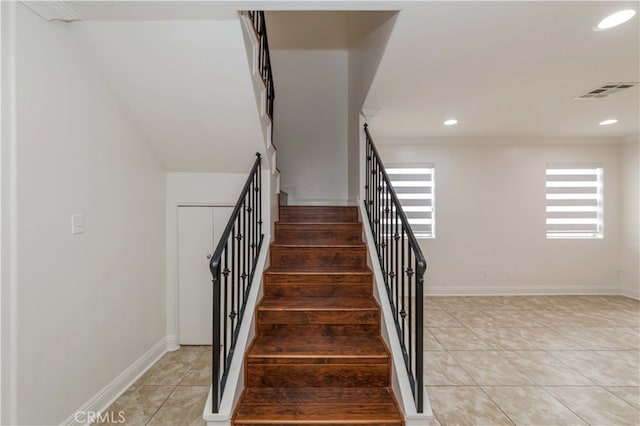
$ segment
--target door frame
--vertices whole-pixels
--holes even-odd
[[[179,322],[179,303],[178,299],[179,289],[178,246],[178,235],[179,231],[178,214],[178,208],[183,207],[235,207],[235,203],[229,203],[175,202],[170,205],[167,212],[167,222],[168,226],[167,233],[167,280],[168,284],[167,289],[167,351],[174,351],[180,349]]]

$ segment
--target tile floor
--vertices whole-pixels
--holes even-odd
[[[211,383],[211,346],[183,346],[177,351],[167,353],[121,396],[114,403],[107,411],[107,416],[101,418],[112,420],[114,424],[139,425],[165,425],[169,426],[196,425],[204,425],[202,414]]]
[[[600,425],[607,426],[640,425],[640,301],[614,296],[516,296],[508,297],[425,297],[425,383],[434,413],[433,425]],[[121,410],[129,425],[204,425],[201,416],[210,385],[211,347],[187,347],[167,354],[118,399],[110,408],[116,421]]]
[[[425,383],[435,416],[434,425],[601,425],[605,426],[640,425],[640,302],[629,298],[604,296],[528,296],[524,297],[427,297],[425,306]]]

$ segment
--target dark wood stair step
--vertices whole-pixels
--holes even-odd
[[[318,244],[357,244],[363,242],[362,233],[362,223],[293,223],[279,222],[275,224],[275,243],[290,244],[311,245]]]
[[[287,425],[301,424],[308,425],[401,425],[403,421],[390,390],[384,387],[378,388],[257,388],[249,387],[245,390],[234,418],[234,424],[241,425],[272,425],[276,424]]]
[[[311,271],[307,272],[301,271],[294,272],[286,270],[270,268],[265,271],[263,282],[265,297],[362,297],[371,296],[373,290],[372,271],[365,269],[359,271],[343,272],[339,271],[320,273]]]
[[[247,386],[272,387],[383,387],[390,385],[390,360],[388,351],[380,337],[326,336],[277,336],[257,336],[246,356],[246,368]]]
[[[346,270],[350,268],[357,269],[364,269],[367,265],[367,254],[366,247],[363,243],[351,245],[316,245],[312,246],[304,245],[287,245],[275,243],[271,245],[270,258],[271,265],[278,268],[288,268],[292,270]]]
[[[389,361],[389,354],[381,338],[376,336],[372,337],[332,336],[257,336],[253,344],[247,353],[247,363],[278,364],[370,364],[383,363]]]
[[[341,223],[358,222],[359,218],[358,208],[354,206],[281,206],[279,212],[279,222],[301,222],[305,223],[314,222],[337,222]]]
[[[263,298],[257,309],[257,318],[258,324],[373,324],[378,325],[380,313],[379,306],[373,298],[368,297],[280,297],[278,298]]]

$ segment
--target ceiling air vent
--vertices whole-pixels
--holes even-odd
[[[609,96],[622,90],[630,88],[638,85],[640,83],[634,82],[624,82],[622,83],[607,83],[601,86],[578,96],[573,99],[593,99],[604,98]]]

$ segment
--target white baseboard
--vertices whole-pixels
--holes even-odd
[[[542,295],[616,295],[621,293],[618,288],[610,286],[575,286],[567,285],[563,286],[545,285],[506,286],[502,285],[462,286],[429,286],[427,282],[425,285],[425,295],[430,296],[509,296]]]
[[[167,344],[167,348],[166,346],[167,351],[171,352],[180,349],[180,346],[178,340],[178,336],[174,334],[174,335],[167,336],[166,340]]]
[[[640,289],[629,289],[623,288],[619,290],[618,294],[624,296],[638,300],[640,300]]]
[[[88,425],[87,418],[87,413],[102,413],[121,395],[152,366],[167,352],[168,338],[163,338],[111,382],[102,389],[66,419],[61,425]]]

